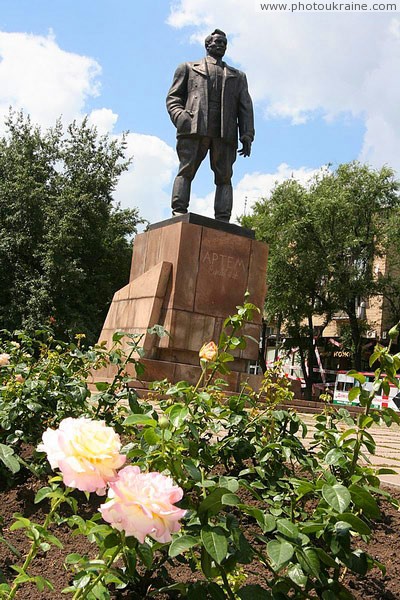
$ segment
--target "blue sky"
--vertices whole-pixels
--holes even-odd
[[[252,156],[246,159],[239,157],[235,164],[234,184],[235,190],[234,215],[243,213],[245,198],[248,207],[259,197],[267,195],[275,182],[292,175],[305,182],[321,165],[359,159],[379,168],[385,163],[400,169],[400,85],[397,80],[400,69],[400,13],[258,13],[252,0],[86,0],[0,0],[0,119],[10,104],[31,114],[33,120],[46,128],[61,114],[66,122],[87,114],[100,131],[119,136],[123,130],[129,130],[128,147],[134,158],[130,171],[123,177],[115,195],[123,206],[138,206],[142,216],[154,222],[169,217],[169,195],[177,164],[175,153],[175,131],[165,109],[165,97],[175,69],[180,62],[197,59],[204,55],[203,40],[205,35],[217,26],[228,33],[227,62],[246,71],[255,106],[256,136]],[[194,183],[191,211],[212,216],[213,183],[206,158]]]

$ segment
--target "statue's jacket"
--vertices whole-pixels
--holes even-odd
[[[169,115],[177,130],[177,136],[188,135],[195,135],[206,136],[208,127],[208,76],[205,58],[197,62],[187,62],[177,66],[172,85],[168,93],[166,102]],[[237,145],[238,137],[247,136],[252,140],[254,139],[254,121],[252,101],[248,91],[247,79],[244,73],[222,62],[224,72],[222,86],[221,111],[221,136],[226,142]]]

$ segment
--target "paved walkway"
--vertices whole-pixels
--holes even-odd
[[[389,428],[384,425],[372,427],[368,430],[376,441],[376,451],[375,455],[368,454],[371,464],[377,467],[385,467],[390,468],[396,471],[396,475],[382,475],[380,478],[382,482],[400,487],[400,427],[394,424]],[[307,425],[308,429],[306,440],[311,440],[314,431],[315,415],[307,414],[301,414],[302,418]]]

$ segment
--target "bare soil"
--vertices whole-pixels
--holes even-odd
[[[372,540],[368,547],[368,552],[388,568],[385,576],[376,568],[365,577],[346,576],[345,582],[357,600],[400,600],[400,513],[384,500],[381,504],[382,518],[376,525]],[[53,600],[65,597],[60,591],[71,583],[71,574],[63,565],[65,556],[74,552],[82,554],[93,555],[93,546],[82,536],[72,536],[69,527],[64,523],[52,530],[63,544],[63,549],[52,547],[47,554],[43,553],[36,558],[32,567],[32,574],[46,576],[53,584],[56,590],[39,592],[34,586],[23,585],[16,597],[20,600]],[[11,490],[0,490],[0,514],[3,521],[3,534],[18,550],[23,557],[26,553],[29,545],[23,530],[9,531],[14,513],[18,512],[38,523],[43,523],[48,506],[45,502],[34,504],[35,491],[47,483],[21,474],[19,481]],[[7,580],[11,580],[16,573],[11,569],[13,564],[22,564],[20,560],[5,545],[0,543],[0,569]],[[77,493],[81,515],[88,518],[104,500],[92,494],[89,503],[83,494]],[[181,566],[167,570],[172,581],[195,581],[201,578],[200,574],[191,572],[187,567]],[[260,565],[255,563],[245,567],[248,577],[246,583],[264,585],[266,570]],[[146,591],[132,591],[116,594],[114,598],[137,599],[146,597]],[[396,499],[400,501],[400,488],[384,486]],[[155,579],[147,592],[159,588],[161,582]],[[162,600],[170,597],[160,593],[151,597]],[[251,527],[246,533],[251,541]]]

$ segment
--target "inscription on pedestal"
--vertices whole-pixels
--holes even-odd
[[[234,311],[236,306],[243,302],[245,292],[247,288],[251,240],[243,237],[228,234],[224,232],[203,228],[199,257],[199,270],[197,280],[195,302],[195,312],[225,318]]]
[[[207,268],[209,273],[217,277],[232,279],[240,279],[246,272],[246,267],[242,258],[226,254],[219,254],[215,252],[206,251],[201,252],[201,263]]]

